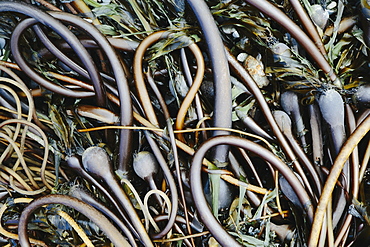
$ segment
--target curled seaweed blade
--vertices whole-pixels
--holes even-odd
[[[53,128],[55,132],[55,134],[59,137],[61,150],[62,150],[68,154],[72,151],[74,134],[74,131],[76,127],[74,123],[72,121],[68,121],[68,117],[65,116],[67,115],[62,115],[63,113],[58,106],[49,104],[49,110],[50,108],[49,116],[50,118],[53,123]]]

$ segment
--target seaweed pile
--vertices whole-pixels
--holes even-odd
[[[288,0],[1,0],[0,8],[0,246],[285,246],[370,246],[370,220],[367,212],[370,201],[370,171],[367,167],[370,156],[369,130],[370,126],[370,3],[366,0]]]

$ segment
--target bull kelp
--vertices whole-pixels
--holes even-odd
[[[367,0],[301,0],[71,0],[5,0],[0,2],[0,200],[0,246],[310,246],[370,246],[368,209],[369,204],[370,112],[369,84],[370,4]]]

